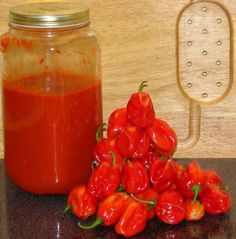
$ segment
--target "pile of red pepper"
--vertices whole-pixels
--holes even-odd
[[[177,224],[184,220],[191,221],[200,220],[206,212],[213,215],[218,215],[228,212],[231,207],[231,197],[224,189],[221,178],[216,171],[202,169],[196,161],[191,162],[185,167],[171,158],[177,146],[177,139],[175,131],[164,121],[156,117],[152,101],[148,93],[142,92],[147,83],[143,81],[137,93],[132,94],[126,107],[115,110],[110,116],[107,127],[107,137],[103,137],[103,131],[106,130],[104,124],[99,128],[96,135],[97,143],[93,151],[95,161],[91,165],[92,171],[87,185],[79,185],[70,192],[65,212],[70,209],[75,216],[79,218],[78,227],[85,229],[92,229],[99,225],[108,226],[113,226],[117,233],[127,237],[132,236],[142,231],[145,227],[146,223],[156,215],[159,220],[168,224]],[[96,215],[95,221],[86,222],[91,215]]]

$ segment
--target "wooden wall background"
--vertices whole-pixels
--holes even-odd
[[[187,137],[189,129],[189,102],[182,94],[177,86],[176,65],[176,23],[178,15],[183,7],[189,4],[189,0],[132,0],[79,0],[90,7],[91,15],[92,27],[100,32],[102,44],[103,78],[103,91],[104,121],[107,121],[108,116],[114,108],[124,106],[126,103],[131,93],[135,91],[142,80],[148,80],[149,84],[148,90],[154,100],[157,116],[167,120],[175,129],[180,140]],[[194,147],[187,149],[179,149],[174,156],[179,157],[236,157],[236,89],[234,83],[229,93],[225,99],[219,103],[214,105],[202,107],[201,112],[200,138]],[[28,2],[21,0],[0,0],[0,33],[7,31],[8,13],[9,6],[19,3]],[[235,0],[221,0],[220,2],[229,10],[234,26],[236,21],[236,7]],[[0,157],[3,157],[2,136],[0,138]]]

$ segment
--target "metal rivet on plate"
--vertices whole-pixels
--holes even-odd
[[[206,93],[202,93],[202,98],[207,98],[208,96],[208,94]]]
[[[202,72],[202,76],[205,77],[207,76],[207,72]]]
[[[221,65],[221,61],[219,60],[217,60],[216,63],[217,65]]]
[[[219,87],[223,84],[221,82],[217,82],[216,86],[217,85]]]
[[[192,86],[192,83],[188,83],[187,86],[189,88],[193,87]]]
[[[187,66],[191,67],[189,66],[192,66],[192,62],[188,62],[187,65]]]
[[[193,22],[192,19],[188,19],[188,23],[190,26]]]
[[[219,39],[219,41],[217,41],[217,45],[222,45],[222,43]]]
[[[201,9],[205,12],[207,12],[207,7],[204,7]]]
[[[207,55],[207,51],[203,51],[202,53],[204,56]]]
[[[221,24],[222,23],[222,19],[218,18],[217,21],[218,24]]]
[[[203,29],[202,32],[203,34],[207,34],[208,33],[207,29]]]

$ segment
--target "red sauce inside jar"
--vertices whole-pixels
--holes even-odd
[[[3,83],[4,117],[5,162],[6,171],[11,180],[18,186],[26,191],[38,194],[61,194],[68,193],[70,189],[79,183],[87,182],[90,172],[90,166],[92,159],[92,152],[95,142],[95,134],[98,127],[102,120],[101,82],[86,76],[80,76],[67,73],[54,72],[50,73],[46,72],[38,75],[34,75],[14,81],[6,80]]]

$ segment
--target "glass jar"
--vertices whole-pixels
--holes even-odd
[[[95,142],[95,136],[97,128],[102,122],[101,70],[100,50],[96,33],[89,28],[89,9],[81,4],[69,2],[43,2],[39,3],[30,3],[16,6],[10,9],[9,22],[10,30],[1,36],[1,48],[3,55],[3,107],[5,162],[5,169],[8,176],[17,186],[26,191],[38,194],[67,194],[71,188],[80,183],[85,183],[88,179],[90,172],[90,165],[93,157],[92,152]]]

